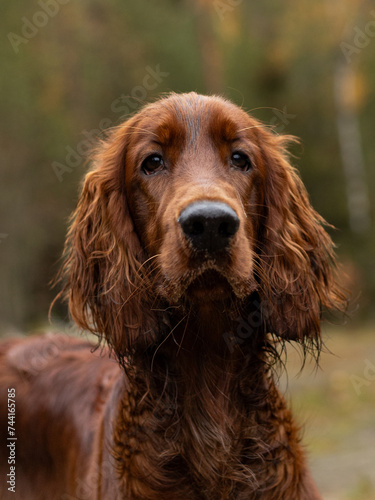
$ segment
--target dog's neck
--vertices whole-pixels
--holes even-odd
[[[257,477],[266,477],[263,470],[273,463],[274,477],[268,473],[271,491],[273,480],[276,486],[285,470],[281,463],[299,453],[290,415],[277,391],[269,371],[266,352],[262,347],[261,335],[255,330],[245,349],[229,349],[223,335],[228,332],[236,335],[236,321],[208,319],[205,315],[191,314],[183,320],[175,320],[173,330],[153,352],[145,354],[143,362],[127,368],[114,431],[114,454],[120,466],[124,487],[123,494],[137,497],[136,492],[144,488],[144,498],[154,498],[150,492],[155,491],[155,499],[160,497],[159,485],[164,485],[166,495],[169,484],[172,491],[181,491],[181,498],[201,498],[201,490],[206,492],[202,498],[225,498],[225,491],[235,491],[238,499],[249,499],[240,492],[258,491]],[[217,344],[213,343],[214,333],[218,333]]]
[[[249,298],[246,302],[234,301],[204,301],[185,304],[183,307],[167,309],[167,313],[163,314],[163,318],[158,318],[156,323],[165,325],[162,337],[155,348],[158,353],[168,351],[167,355],[171,360],[177,356],[188,358],[190,352],[194,362],[197,352],[205,351],[209,358],[219,357],[225,360],[240,358],[250,355],[261,350],[266,337],[259,309],[259,304],[256,298]]]

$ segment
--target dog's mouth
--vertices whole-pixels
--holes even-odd
[[[213,269],[209,269],[204,271],[191,281],[187,287],[184,294],[188,300],[209,302],[210,301],[217,301],[224,300],[233,294],[233,289],[227,278],[217,270]]]
[[[226,301],[234,299],[242,300],[258,287],[252,272],[247,269],[241,272],[236,268],[227,263],[218,262],[217,259],[207,259],[198,266],[192,265],[182,274],[170,274],[167,269],[163,277],[159,282],[158,291],[161,296],[165,298],[168,302],[176,304],[187,302],[201,302],[206,304],[216,301]]]
[[[257,288],[255,282],[250,276],[246,279],[237,277],[235,274],[217,267],[212,264],[206,263],[206,265],[197,270],[191,270],[182,276],[176,281],[166,280],[160,289],[161,294],[171,302],[176,303],[187,300],[196,303],[208,303],[218,301],[226,301],[237,298],[242,299]]]

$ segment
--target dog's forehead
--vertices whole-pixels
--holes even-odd
[[[142,114],[151,127],[153,133],[163,145],[176,141],[183,142],[188,145],[196,144],[201,136],[207,136],[230,141],[235,139],[241,131],[245,129],[249,119],[248,115],[234,104],[219,97],[206,96],[193,93],[186,94],[174,94],[155,103],[145,108]]]

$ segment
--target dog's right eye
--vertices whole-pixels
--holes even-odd
[[[143,172],[147,175],[151,175],[160,171],[164,169],[165,167],[164,161],[161,155],[155,154],[151,154],[153,155],[150,155],[144,160],[142,164],[142,168]]]

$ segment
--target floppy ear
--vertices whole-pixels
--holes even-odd
[[[320,322],[323,309],[344,309],[346,304],[345,297],[335,280],[335,256],[331,239],[323,227],[325,223],[324,219],[312,208],[305,188],[297,173],[289,163],[286,154],[286,145],[292,138],[277,136],[263,129],[259,143],[265,165],[264,194],[264,222],[260,230],[260,295],[262,312],[269,332],[274,333],[287,340],[306,341],[320,346]]]
[[[113,131],[107,140],[100,145],[94,158],[93,168],[86,176],[77,207],[73,215],[65,246],[65,262],[60,275],[65,278],[64,290],[72,317],[79,326],[100,336],[104,336],[120,357],[130,352],[141,331],[149,330],[151,318],[147,316],[148,308],[140,294],[142,280],[139,270],[144,257],[129,211],[125,191],[125,167],[127,143],[129,136],[129,124],[125,124]]]

